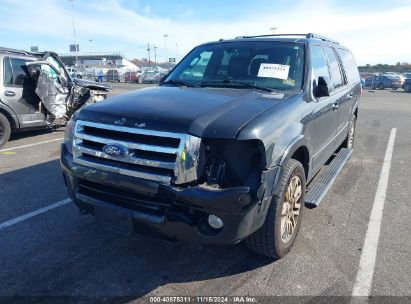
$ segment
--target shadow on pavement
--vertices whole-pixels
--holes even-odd
[[[128,237],[118,235],[96,224],[94,217],[80,214],[71,203],[0,231],[1,247],[6,250],[0,250],[0,259],[2,263],[2,269],[0,273],[0,296],[24,296],[26,302],[45,302],[52,296],[51,300],[58,300],[58,296],[70,296],[91,297],[98,302],[121,303],[142,297],[162,286],[175,294],[184,295],[190,294],[188,287],[176,285],[172,290],[167,284],[194,282],[195,290],[190,293],[197,293],[208,285],[207,280],[222,278],[260,268],[272,262],[272,260],[254,254],[241,244],[230,246],[197,246],[172,243],[142,236]],[[22,184],[20,191],[28,194],[13,201],[13,196],[8,197],[12,205],[29,205],[27,210],[17,216],[55,202],[48,198],[47,193],[56,188],[59,197],[63,191],[57,160],[55,160],[0,175],[0,186],[12,178],[16,188],[19,177],[29,177],[38,181],[37,185]],[[221,289],[221,294],[228,292],[223,284],[217,284]],[[42,206],[33,207],[39,200],[43,202]]]
[[[64,136],[64,128],[60,128],[56,129],[44,129],[26,130],[22,130],[12,133],[9,141],[12,142],[12,141],[36,136],[49,134],[54,133],[60,133]]]

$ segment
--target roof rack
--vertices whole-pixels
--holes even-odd
[[[26,55],[32,55],[32,53],[22,50],[14,49],[10,48],[0,47],[0,52],[4,52],[17,54]]]
[[[311,39],[318,39],[329,42],[337,44],[339,44],[339,42],[333,39],[327,37],[312,33],[308,33],[306,36],[306,38]]]
[[[296,36],[303,37],[309,39],[319,39],[323,41],[331,42],[332,43],[339,44],[339,42],[330,38],[316,34],[312,33],[307,33],[309,34],[269,34],[265,35],[245,36],[239,36],[234,39],[238,39],[256,38],[271,37],[277,37],[292,36]]]

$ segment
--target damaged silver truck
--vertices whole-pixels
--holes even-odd
[[[110,86],[86,80],[73,78],[67,71],[57,54],[52,52],[41,52],[35,53],[0,47],[0,147],[4,146],[8,141],[11,133],[15,131],[42,128],[53,128],[64,125],[74,112],[84,106],[105,99],[110,90]]]

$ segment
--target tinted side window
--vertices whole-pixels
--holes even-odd
[[[360,77],[356,62],[351,52],[347,50],[339,48],[338,47],[337,51],[340,56],[342,60],[347,79],[349,83],[359,83],[360,81]]]
[[[20,86],[33,86],[34,84],[32,79],[28,72],[26,65],[27,61],[23,59],[11,58],[10,59],[11,67],[13,74],[13,85]]]
[[[6,86],[13,85],[13,76],[11,67],[9,58],[5,58],[3,62],[4,69],[3,78],[3,84]]]
[[[318,79],[321,76],[330,78],[330,76],[326,59],[323,49],[321,46],[312,46],[311,51],[311,60],[314,76],[314,85],[317,85]]]
[[[325,47],[324,49],[328,59],[330,68],[331,78],[335,88],[339,87],[343,85],[343,81],[339,64],[334,52],[330,47]]]
[[[182,80],[202,80],[208,64],[213,53],[209,51],[205,51],[198,55],[200,56],[194,58],[191,62],[189,66],[183,71],[179,78]]]

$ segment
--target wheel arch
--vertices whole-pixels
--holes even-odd
[[[305,172],[305,176],[308,181],[310,175],[311,157],[308,143],[306,139],[303,135],[300,135],[291,142],[284,152],[278,164],[275,176],[273,180],[272,186],[270,190],[272,195],[277,195],[279,188],[279,184],[278,182],[281,177],[283,169],[286,164],[290,159],[294,159],[300,162],[303,166]]]
[[[8,120],[12,129],[18,128],[19,124],[19,123],[15,115],[11,114],[9,110],[6,108],[0,103],[0,113],[2,113]]]

